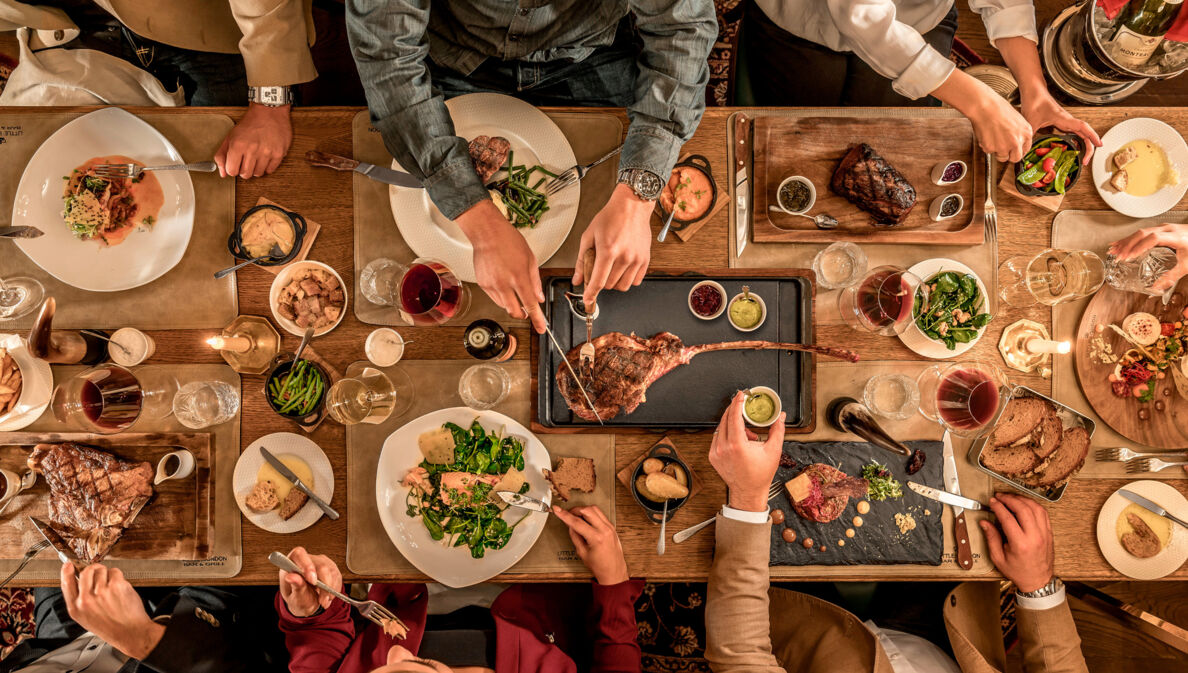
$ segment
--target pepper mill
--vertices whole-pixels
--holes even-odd
[[[906,445],[894,439],[880,426],[866,407],[855,399],[847,397],[841,397],[832,401],[827,408],[826,415],[828,423],[838,431],[852,433],[884,449],[909,458],[913,452]]]
[[[76,364],[93,365],[104,361],[107,353],[107,342],[97,337],[82,333],[76,330],[52,330],[52,323],[56,310],[56,300],[47,296],[30,331],[27,341],[29,352],[35,357],[53,364]]]

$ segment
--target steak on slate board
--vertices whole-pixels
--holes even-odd
[[[858,207],[873,215],[873,226],[897,226],[902,224],[916,203],[916,193],[914,188],[904,176],[868,144],[861,143],[852,147],[840,162],[831,180],[831,191],[845,198]]]
[[[796,513],[785,489],[771,501],[771,506],[785,512],[785,523],[772,526],[770,566],[893,564],[941,565],[944,548],[943,528],[941,516],[943,504],[916,494],[906,486],[908,479],[943,490],[942,463],[942,444],[938,441],[911,441],[905,443],[912,449],[923,449],[928,456],[923,468],[909,478],[905,460],[867,442],[785,442],[784,452],[799,464],[795,467],[780,467],[776,477],[782,483],[790,480],[812,463],[834,465],[852,477],[860,476],[861,467],[871,462],[882,463],[902,485],[903,497],[881,501],[868,500],[872,508],[866,515],[858,515],[856,505],[859,500],[851,497],[845,509],[836,520],[823,524],[805,520]],[[896,513],[908,513],[916,520],[916,528],[902,535],[894,520]],[[784,542],[782,535],[784,527],[792,527],[798,536],[794,543]],[[860,527],[853,527],[853,516],[861,516],[865,523]],[[814,543],[811,549],[805,548],[801,542],[810,537]],[[845,536],[846,528],[854,528],[856,534],[852,539]],[[845,540],[845,546],[838,546],[838,539]],[[818,550],[823,543],[827,551]]]

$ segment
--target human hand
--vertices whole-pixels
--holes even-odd
[[[606,585],[616,584],[629,580],[629,575],[622,547],[613,525],[598,506],[575,507],[567,511],[558,506],[553,506],[552,511],[559,519],[569,527],[569,534],[581,559],[599,584]]]
[[[478,285],[513,318],[522,319],[526,317],[524,309],[530,311],[528,317],[537,333],[544,333],[546,323],[540,305],[544,300],[537,260],[526,240],[499,211],[491,200],[485,199],[461,214],[456,221],[472,244],[474,263]]]
[[[996,568],[1022,592],[1036,591],[1050,582],[1054,575],[1054,549],[1053,536],[1049,517],[1045,508],[1031,499],[1017,495],[1000,493],[990,499],[990,506],[997,518],[1001,531],[988,521],[982,520],[980,524],[986,539],[990,557]]]
[[[290,106],[273,107],[251,103],[247,112],[226,137],[214,157],[221,176],[237,176],[244,179],[263,176],[276,170],[287,154],[292,140],[292,132],[290,118]]]
[[[319,580],[328,586],[336,589],[342,586],[342,576],[334,561],[323,555],[311,555],[301,546],[294,548],[288,555],[289,559],[303,571],[299,574],[278,570],[280,594],[290,613],[297,617],[308,617],[323,609],[327,609],[334,600],[333,596],[317,588],[314,584]]]
[[[153,621],[146,612],[140,596],[118,568],[109,568],[96,562],[83,569],[76,579],[74,564],[64,563],[60,572],[60,583],[69,616],[81,626],[127,656],[139,660],[147,658],[163,637],[165,626]]]
[[[710,463],[726,483],[729,490],[729,506],[735,509],[750,511],[764,511],[768,509],[769,491],[779,463],[785,431],[784,423],[786,415],[783,411],[770,427],[770,433],[765,442],[759,442],[757,436],[745,427],[744,415],[745,391],[740,391],[733,398],[714,435],[709,454]]]
[[[985,85],[975,88],[976,98],[967,115],[973,125],[978,142],[983,151],[994,156],[1000,162],[1019,162],[1030,148],[1033,135],[1033,127],[1010,103]]]
[[[583,299],[587,305],[594,303],[597,294],[604,289],[624,291],[641,283],[646,273],[650,259],[651,231],[649,220],[655,204],[637,197],[631,188],[624,184],[618,184],[606,204],[593,219],[581,238],[577,259],[582,260],[589,248],[595,251],[595,263],[589,278],[585,278],[583,266],[579,261],[572,280],[573,286],[584,285]]]
[[[1178,264],[1163,275],[1151,288],[1155,292],[1163,292],[1171,288],[1183,277],[1188,274],[1188,224],[1165,223],[1159,226],[1141,229],[1133,234],[1112,244],[1108,251],[1120,261],[1130,260],[1146,253],[1154,247],[1163,246],[1175,250]]]
[[[1100,147],[1102,143],[1098,135],[1089,124],[1074,117],[1057,102],[1045,88],[1036,94],[1024,97],[1022,104],[1022,114],[1035,131],[1050,126],[1063,131],[1074,133],[1081,138],[1084,151],[1082,159],[1083,165],[1088,165],[1096,147]]]

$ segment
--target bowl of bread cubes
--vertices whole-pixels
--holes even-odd
[[[635,469],[631,479],[631,492],[650,520],[659,524],[664,518],[665,504],[667,501],[667,519],[671,520],[672,516],[688,501],[690,493],[690,473],[688,467],[678,456],[671,446],[664,444],[658,444],[651,449]]]

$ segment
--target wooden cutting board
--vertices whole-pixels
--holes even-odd
[[[1171,374],[1162,380],[1150,379],[1156,386],[1154,402],[1142,403],[1132,397],[1122,398],[1113,395],[1108,378],[1116,364],[1104,363],[1092,353],[1101,347],[1097,338],[1112,346],[1114,355],[1120,356],[1132,347],[1123,337],[1107,327],[1101,334],[1097,332],[1097,325],[1120,324],[1129,314],[1139,311],[1150,313],[1166,323],[1178,320],[1188,294],[1188,281],[1181,281],[1176,292],[1177,297],[1165,308],[1160,298],[1134,293],[1118,291],[1107,285],[1094,296],[1084,311],[1077,330],[1075,362],[1078,380],[1086,398],[1100,418],[1115,431],[1130,440],[1160,449],[1182,449],[1188,447],[1188,401],[1178,394]],[[1155,403],[1163,401],[1162,409]]]
[[[983,243],[982,205],[975,197],[976,186],[985,182],[985,163],[969,121],[963,118],[827,117],[800,117],[768,116],[755,119],[753,159],[755,180],[753,241],[830,243],[836,241],[924,244],[973,245]],[[917,192],[917,202],[902,226],[872,227],[872,216],[828,188],[834,171],[851,146],[866,142],[907,178]],[[775,204],[780,181],[792,175],[802,175],[814,183],[818,200],[809,214],[829,213],[839,221],[838,229],[819,230],[811,220],[768,209]],[[927,212],[932,199],[956,192],[964,198],[964,210],[954,218],[933,223]],[[967,164],[967,176],[955,185],[936,186],[929,176],[935,163],[960,159]]]
[[[195,470],[188,478],[167,481],[154,487],[155,495],[135,519],[108,556],[112,559],[195,560],[208,559],[213,543],[213,507],[216,484],[214,478],[214,455],[211,449],[211,435],[207,433],[134,433],[109,436],[81,433],[15,433],[0,433],[0,466],[19,474],[25,472],[27,456],[36,444],[72,441],[93,446],[128,460],[149,462],[155,471],[159,458],[178,449],[188,449],[195,457]],[[48,485],[40,476],[32,487],[18,495],[5,513],[7,523],[0,528],[0,558],[9,559],[20,558],[28,546],[40,538],[25,516],[33,516],[48,520]]]

